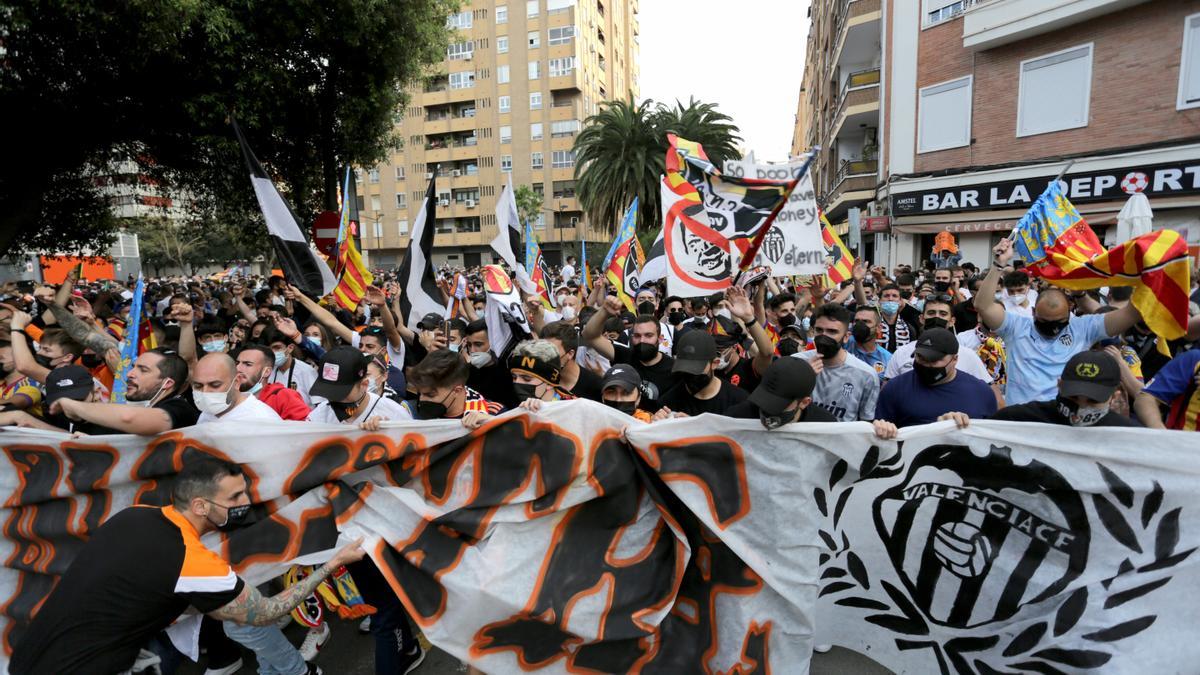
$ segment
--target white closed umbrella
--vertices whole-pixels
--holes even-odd
[[[1120,244],[1152,231],[1153,213],[1148,199],[1145,194],[1139,191],[1132,194],[1118,214],[1114,240],[1105,244],[1110,246]],[[1110,229],[1110,233],[1114,230]]]

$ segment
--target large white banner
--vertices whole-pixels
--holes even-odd
[[[754,266],[765,266],[771,268],[773,276],[807,275],[825,274],[827,253],[823,241],[811,170],[801,179],[773,223],[755,258]],[[761,180],[786,180],[795,178],[805,164],[803,159],[787,164],[760,164],[749,161],[727,160],[723,169],[723,175]]]
[[[152,437],[81,437],[20,430],[0,430],[5,470],[0,472],[3,633],[5,654],[20,641],[27,620],[93,531],[112,514],[134,503],[164,503],[174,475],[192,455],[219,456],[244,464],[255,505],[252,526],[205,540],[252,583],[276,576],[294,562],[322,561],[341,540],[364,535],[370,554],[425,634],[442,649],[493,674],[529,672],[807,672],[812,643],[843,644],[900,673],[1195,673],[1200,647],[1188,638],[1200,615],[1194,596],[1200,577],[1193,554],[1200,543],[1200,441],[1190,433],[978,422],[961,432],[948,423],[905,429],[898,442],[877,440],[868,424],[799,424],[768,432],[756,421],[704,416],[645,425],[593,402],[548,403],[540,413],[512,412],[467,435],[456,421],[394,423],[377,433],[306,423],[203,425]]]

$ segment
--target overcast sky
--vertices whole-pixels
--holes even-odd
[[[688,100],[689,96],[715,104],[739,126],[746,151],[754,150],[758,161],[786,161],[794,129],[794,117],[802,78],[808,25],[806,0],[641,0],[639,17],[641,26],[640,45],[641,97],[663,101]]]

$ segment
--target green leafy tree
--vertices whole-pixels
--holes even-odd
[[[542,211],[544,201],[543,196],[538,194],[531,186],[525,185],[521,185],[515,188],[514,193],[517,209],[522,221],[522,226],[527,221],[532,223],[536,221]]]
[[[229,224],[260,223],[244,165],[227,120],[235,114],[261,162],[281,181],[303,224],[319,210],[335,207],[341,165],[374,165],[400,144],[393,131],[395,118],[406,102],[404,91],[429,65],[441,61],[448,36],[445,17],[457,8],[457,0],[294,0],[284,3],[248,3],[235,0],[133,0],[111,4],[76,0],[12,0],[0,13],[0,29],[6,54],[0,73],[0,109],[6,110],[6,161],[0,167],[0,254],[40,249],[70,251],[106,245],[116,226],[95,177],[117,161],[133,160],[165,190],[191,194],[201,219],[219,211]]]
[[[741,158],[736,146],[741,140],[731,118],[718,111],[715,105],[692,100],[686,105],[678,102],[673,107],[647,100],[640,103],[620,101],[605,102],[597,114],[588,118],[574,145],[576,161],[576,193],[591,223],[612,231],[619,225],[622,215],[634,197],[639,199],[639,229],[654,228],[660,221],[660,177],[665,171],[665,158],[668,147],[667,134],[672,133],[701,143],[710,159],[719,167],[727,159]]]

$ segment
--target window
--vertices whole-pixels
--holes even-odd
[[[450,60],[460,60],[473,58],[473,49],[474,43],[470,41],[447,45],[447,58]]]
[[[545,229],[545,212],[539,212],[534,223],[534,228],[541,230]]]
[[[404,167],[402,166],[395,166],[395,180],[404,180],[405,176]]]
[[[395,197],[396,209],[406,209],[407,205],[406,194],[404,193],[396,193]]]
[[[542,107],[542,94],[539,92],[531,92],[529,96],[529,110],[540,110]]]
[[[498,100],[498,111],[501,113],[507,113],[511,111],[511,96],[500,96]]]
[[[1083,127],[1088,125],[1093,46],[1088,44],[1021,62],[1017,130],[1018,137]]]
[[[1194,14],[1185,18],[1185,27],[1181,58],[1179,91],[1177,105],[1177,109],[1200,107],[1200,14]]]
[[[383,232],[382,223],[378,221],[373,222],[373,233],[375,238],[380,238],[383,236]]]
[[[528,47],[532,49],[540,47],[540,31],[530,31],[527,36],[528,42]]]
[[[507,36],[501,36],[496,38],[497,49],[497,53],[501,54],[508,53],[509,49],[509,41]]]
[[[506,5],[500,5],[495,8],[495,16],[497,24],[506,24],[508,20],[508,13]]]
[[[371,209],[373,212],[377,212],[381,211],[381,198],[376,195],[370,198]]]
[[[543,169],[543,153],[539,152],[531,153],[531,169]]]
[[[924,0],[924,26],[928,27],[941,22],[947,21],[960,15],[980,0]]]
[[[580,129],[580,124],[579,120],[565,120],[563,121],[556,121],[552,122],[552,137],[564,137],[576,134]]]
[[[528,75],[530,80],[538,79],[540,76],[539,65],[539,61],[530,61],[528,64]]]
[[[370,183],[379,183],[380,177],[380,173],[378,168],[374,168],[369,170],[368,177]]]
[[[465,71],[467,72],[449,73],[449,89],[455,89],[470,88],[474,86],[474,81],[475,75],[474,71]]]
[[[575,61],[574,57],[564,57],[562,58],[554,58],[549,60],[549,65],[550,77],[556,77],[570,74],[573,70],[575,66]]]
[[[407,219],[399,219],[397,223],[398,227],[398,232],[399,236],[406,236],[409,231],[409,224]]]
[[[565,44],[571,41],[575,35],[575,26],[565,26],[563,27],[553,27],[549,29],[548,36],[548,44],[552,46],[557,45]]]
[[[919,96],[918,135],[918,152],[923,153],[970,145],[973,82],[972,76],[921,88]]]
[[[473,15],[471,11],[465,11],[451,15],[447,20],[447,28],[452,29],[467,29],[472,27],[473,23]]]
[[[474,163],[466,163],[464,169],[465,175],[476,175],[478,172],[478,165]]]
[[[510,67],[507,65],[502,65],[497,67],[497,73],[498,83],[502,84],[510,82]]]
[[[527,0],[527,18],[530,18],[538,16],[539,10],[539,5],[538,0]]]
[[[500,168],[502,172],[511,172],[512,168],[512,155],[502,155],[501,157]]]
[[[543,123],[530,123],[530,134],[531,140],[539,140],[543,138]]]
[[[557,150],[552,152],[552,168],[568,168],[574,166],[575,156],[573,151],[568,150],[562,151]]]
[[[500,126],[499,131],[500,143],[504,144],[512,142],[512,127],[508,125]]]

